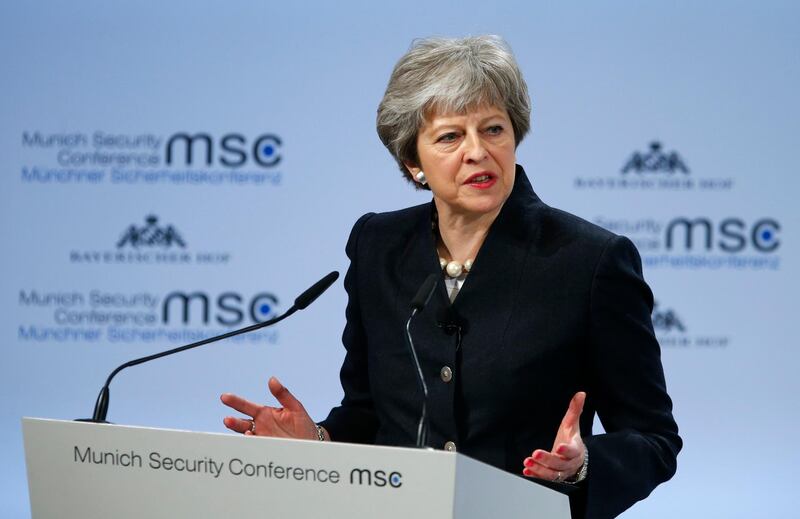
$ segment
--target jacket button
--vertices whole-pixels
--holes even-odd
[[[456,444],[452,441],[447,441],[444,445],[444,450],[450,452],[456,452]]]
[[[441,368],[440,375],[441,379],[446,383],[450,382],[452,379],[453,373],[450,367],[446,366],[445,366]]]

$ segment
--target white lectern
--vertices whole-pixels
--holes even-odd
[[[253,519],[265,517],[285,519],[342,518],[438,518],[479,519],[494,518],[525,518],[570,519],[567,496],[456,453],[402,448],[268,438],[26,418],[23,426],[32,515],[33,519],[56,518],[224,518]]]

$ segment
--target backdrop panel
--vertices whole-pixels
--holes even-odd
[[[0,386],[5,397],[0,416],[0,516],[29,516],[20,426],[21,415],[67,418],[87,417],[106,374],[122,361],[266,318],[288,308],[296,295],[325,272],[348,267],[343,249],[351,225],[363,212],[395,209],[428,200],[405,184],[374,132],[375,111],[393,65],[415,36],[499,33],[513,46],[534,101],[533,131],[517,152],[542,199],[635,240],[658,303],[654,315],[670,392],[685,445],[676,477],[623,517],[747,517],[792,514],[788,488],[798,461],[794,446],[798,359],[789,309],[798,292],[798,174],[794,140],[800,132],[797,3],[680,2],[644,5],[619,1],[594,6],[510,1],[494,7],[473,0],[430,4],[203,2],[38,2],[0,5],[0,204],[0,348]],[[342,396],[338,381],[345,297],[341,282],[306,311],[270,330],[126,371],[113,382],[110,420],[127,424],[222,432],[220,393],[230,390],[263,401],[268,375],[277,374],[320,420]]]

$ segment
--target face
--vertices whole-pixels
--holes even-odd
[[[512,190],[515,177],[515,142],[513,128],[506,110],[491,106],[481,106],[462,115],[452,114],[435,115],[429,118],[419,132],[417,144],[420,165],[407,165],[412,177],[422,170],[433,193],[440,213],[447,212],[454,215],[477,216],[499,211]]]

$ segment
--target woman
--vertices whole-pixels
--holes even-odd
[[[431,301],[415,322],[413,333],[429,389],[430,446],[461,452],[502,469],[547,481],[574,484],[573,515],[613,518],[673,475],[681,445],[665,386],[658,345],[651,325],[652,294],[642,279],[640,258],[630,241],[540,202],[514,155],[517,146],[529,129],[530,103],[525,83],[508,47],[497,37],[419,40],[397,64],[377,113],[378,134],[410,182],[433,193],[432,203],[389,213],[364,215],[354,226],[346,248],[351,264],[344,283],[349,296],[343,340],[347,353],[341,372],[344,400],[317,426],[301,405],[274,377],[268,385],[283,408],[259,406],[232,395],[222,395],[223,402],[252,418],[225,418],[227,428],[248,434],[396,445],[414,444],[421,398],[401,330],[413,295],[429,273],[441,272],[441,281]],[[607,433],[591,435],[594,412],[600,416]]]

